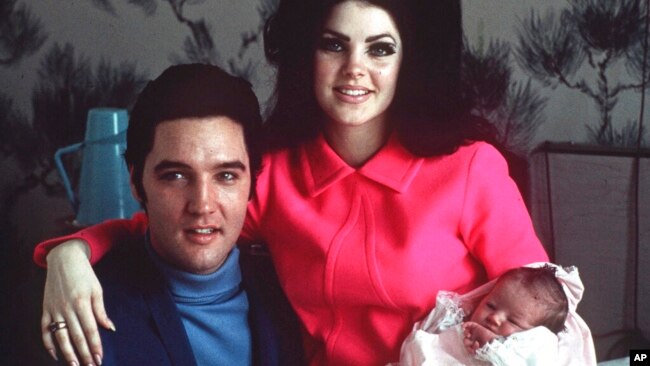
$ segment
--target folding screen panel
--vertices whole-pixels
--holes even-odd
[[[530,169],[530,210],[537,230],[553,261],[561,265],[577,265],[586,289],[578,310],[590,326],[596,338],[596,348],[600,361],[615,356],[626,356],[629,348],[648,347],[647,340],[650,336],[650,255],[650,151],[646,150],[638,153],[628,150],[600,150],[570,145],[546,144],[532,154]]]

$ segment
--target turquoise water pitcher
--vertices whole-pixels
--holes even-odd
[[[129,185],[129,174],[123,158],[123,154],[126,147],[126,131],[128,124],[128,114],[125,109],[109,108],[97,108],[89,110],[84,141],[57,150],[54,157],[56,166],[61,178],[69,200],[75,211],[75,225],[82,226],[91,225],[112,218],[127,218],[140,209],[139,203],[132,196]],[[77,188],[78,194],[72,189],[69,177],[61,160],[62,156],[82,149],[82,159],[79,183]]]

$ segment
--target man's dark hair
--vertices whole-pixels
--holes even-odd
[[[257,175],[261,166],[261,155],[263,147],[261,132],[262,123],[258,101],[249,83],[244,79],[230,75],[216,66],[201,64],[188,64],[169,67],[158,77],[147,84],[139,96],[131,112],[127,135],[127,148],[125,152],[125,160],[132,172],[131,180],[143,201],[143,205],[147,202],[142,182],[144,164],[146,157],[153,147],[156,126],[162,122],[186,118],[227,117],[242,126],[245,143],[250,160],[251,184],[251,196],[254,189]]]
[[[524,267],[512,269],[504,273],[496,283],[506,280],[519,281],[529,293],[542,304],[546,307],[545,317],[536,326],[544,326],[556,334],[565,329],[565,324],[568,313],[568,301],[563,289],[556,277],[556,269],[548,265],[536,268]]]

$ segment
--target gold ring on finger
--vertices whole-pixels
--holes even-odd
[[[59,330],[66,329],[67,327],[67,325],[65,321],[63,321],[55,322],[57,321],[50,323],[48,326],[49,331],[53,334],[57,332]]]

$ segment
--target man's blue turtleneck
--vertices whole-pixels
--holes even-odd
[[[217,272],[205,275],[193,274],[176,269],[163,261],[151,247],[149,240],[147,240],[147,249],[153,261],[168,281],[168,287],[179,312],[198,365],[250,365],[252,361],[251,333],[248,321],[249,304],[245,293],[241,285],[242,278],[239,263],[239,251],[235,246]]]

